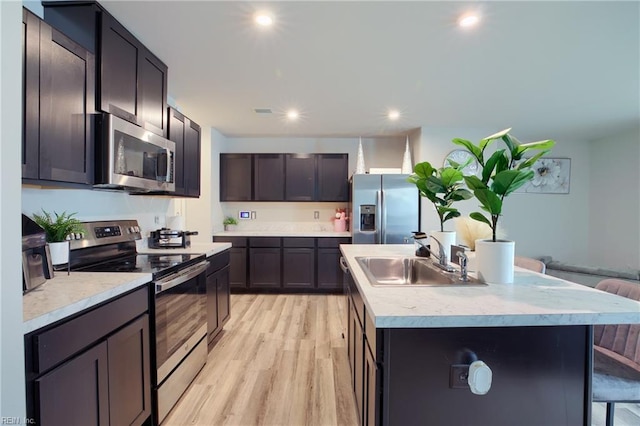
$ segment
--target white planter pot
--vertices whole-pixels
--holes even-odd
[[[501,284],[512,284],[514,279],[514,267],[515,245],[514,241],[499,240],[495,242],[488,240],[476,240],[475,250],[476,254],[475,264],[478,277],[481,281],[488,283]]]
[[[225,231],[237,231],[237,225],[235,224],[225,224],[224,227]]]
[[[61,242],[48,243],[50,251],[51,257],[51,263],[54,265],[61,265],[69,263],[69,241],[65,241]]]
[[[456,244],[456,231],[431,231],[429,234],[437,239],[442,245],[445,253],[449,262],[451,262],[451,246]],[[431,249],[435,254],[439,256],[438,245],[431,237],[430,241],[430,245]]]

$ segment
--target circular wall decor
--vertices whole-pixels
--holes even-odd
[[[469,152],[463,149],[457,149],[450,152],[446,157],[444,161],[444,167],[450,166],[449,159],[459,164],[464,164],[471,158],[472,160],[467,166],[462,169],[462,174],[468,176],[477,174],[479,170],[479,166],[478,162],[473,155]]]

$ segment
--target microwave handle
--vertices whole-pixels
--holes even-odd
[[[169,148],[165,148],[166,153],[167,157],[166,166],[166,175],[165,173],[166,178],[166,182],[171,182],[171,177],[170,175],[172,158],[171,156],[171,152]]]

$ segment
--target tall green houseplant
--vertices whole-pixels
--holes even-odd
[[[414,169],[414,173],[406,180],[415,184],[421,195],[431,201],[438,215],[440,223],[440,231],[444,233],[444,223],[456,217],[460,216],[460,212],[456,208],[451,206],[455,202],[470,199],[473,195],[470,191],[462,187],[464,182],[464,177],[461,171],[467,164],[461,164],[453,163],[451,167],[435,168],[428,162],[417,163]]]
[[[455,138],[452,142],[465,148],[477,159],[482,172],[481,177],[473,176],[465,176],[464,180],[480,203],[486,215],[480,212],[474,212],[470,214],[471,218],[489,225],[492,230],[492,241],[497,242],[496,233],[499,219],[502,214],[504,198],[534,178],[533,164],[550,150],[556,143],[552,140],[545,140],[528,143],[522,143],[509,133],[512,128],[508,128],[483,139],[476,145],[465,139]],[[497,139],[502,139],[507,148],[497,150],[485,161],[485,150]],[[537,152],[532,156],[524,159],[525,154],[533,151]]]

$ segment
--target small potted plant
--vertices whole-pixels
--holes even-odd
[[[440,220],[440,230],[429,233],[441,243],[445,254],[449,257],[451,245],[456,243],[456,231],[444,231],[445,222],[460,216],[460,212],[453,206],[454,202],[470,199],[474,195],[468,190],[463,188],[464,178],[462,171],[469,163],[459,164],[449,160],[449,166],[436,169],[428,162],[417,163],[414,169],[414,173],[407,180],[416,185],[421,196],[427,198],[434,206]],[[432,241],[430,245],[432,249],[439,245]]]
[[[547,153],[556,143],[552,140],[545,140],[528,143],[520,143],[516,138],[509,134],[510,127],[483,139],[476,145],[465,139],[455,138],[452,142],[467,149],[477,160],[481,170],[481,177],[475,176],[465,176],[464,180],[486,213],[474,212],[469,215],[472,219],[485,223],[491,228],[492,236],[490,240],[476,240],[476,259],[479,278],[487,282],[508,284],[513,282],[513,264],[515,253],[515,242],[497,239],[498,221],[502,214],[503,200],[509,195],[534,178],[534,172],[531,167],[538,159]],[[498,149],[486,160],[484,156],[485,149],[500,138],[504,143],[507,149]],[[538,152],[529,158],[524,158],[524,154],[530,151]]]
[[[223,223],[225,231],[235,231],[237,227],[238,222],[234,217],[228,216],[223,220]]]
[[[60,214],[54,211],[53,215],[43,210],[43,214],[34,214],[33,219],[45,232],[47,242],[50,249],[52,264],[59,265],[68,263],[69,259],[69,244],[68,235],[75,233],[83,233],[84,229],[81,221],[73,217],[77,213],[68,213],[64,212]]]

